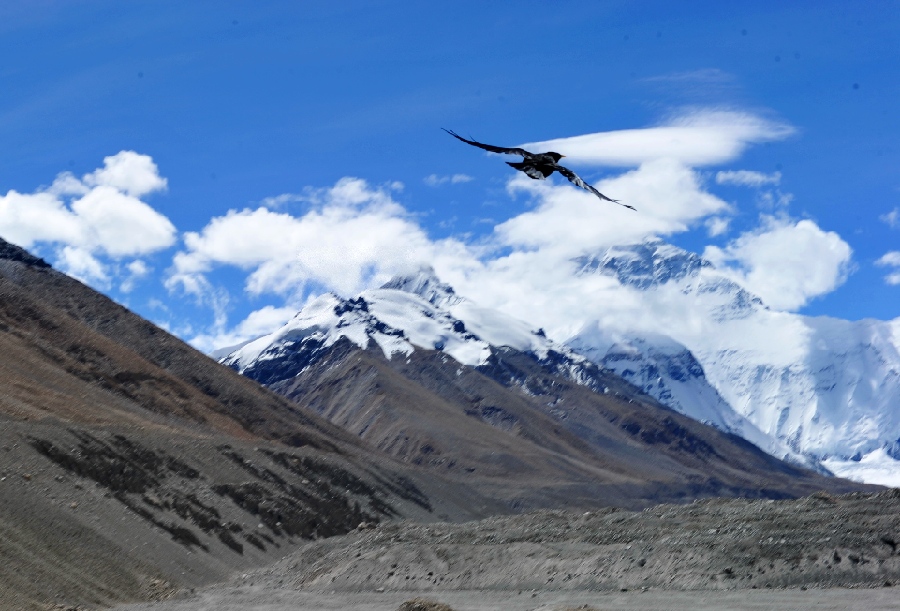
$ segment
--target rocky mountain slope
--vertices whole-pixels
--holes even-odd
[[[613,329],[590,321],[572,343],[604,366],[619,357],[616,349],[607,356],[613,335],[643,338],[644,344],[633,352],[631,369],[654,368],[662,373],[658,380],[631,378],[635,383],[664,401],[665,388],[693,388],[689,393],[701,393],[710,384],[724,401],[711,411],[726,415],[722,420],[733,420],[732,411],[772,440],[767,448],[779,455],[778,443],[838,473],[880,483],[899,483],[900,410],[895,409],[900,397],[900,321],[847,321],[823,317],[809,317],[768,309],[764,303],[699,256],[658,241],[617,248],[580,260],[582,275],[600,274],[615,277],[622,284],[640,292],[640,300],[655,313],[650,327]],[[667,368],[657,356],[674,342],[687,348],[701,367],[686,377],[665,375]],[[684,410],[697,418],[715,420],[708,410]],[[752,439],[744,426],[735,431]],[[588,308],[584,318],[592,318]]]
[[[346,300],[330,294],[314,300],[280,330],[236,349],[221,361],[287,397],[310,407],[393,456],[475,486],[483,495],[491,492],[518,508],[599,502],[637,507],[656,502],[711,495],[790,496],[846,484],[779,462],[732,433],[714,429],[673,411],[609,371],[522,323],[467,301],[427,271]]]
[[[472,517],[503,509],[469,490],[420,476],[413,469],[387,458],[343,430],[220,365],[170,335],[16,247],[0,241],[0,558],[0,608],[45,608],[49,604],[105,605],[118,601],[167,596],[178,589],[200,585],[279,558],[305,540],[348,532],[363,522],[373,523],[402,516],[432,519]]]

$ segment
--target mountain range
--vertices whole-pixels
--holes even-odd
[[[23,250],[0,240],[0,558],[0,609],[94,608],[128,600],[162,598],[280,558],[306,540],[348,532],[361,525],[399,517],[418,519],[466,519],[509,509],[504,505],[451,482],[437,480],[373,450],[369,445],[316,415],[220,365],[173,336]]]
[[[314,301],[279,331],[222,355],[222,362],[280,392],[340,337],[360,348],[377,345],[389,361],[396,354],[406,358],[417,350],[439,350],[461,365],[484,371],[497,354],[507,351],[531,355],[538,364],[571,381],[602,393],[613,373],[677,412],[745,439],[774,456],[814,469],[887,485],[900,481],[900,409],[900,344],[894,335],[900,322],[864,321],[854,322],[775,311],[700,256],[657,240],[616,248],[577,261],[580,276],[598,274],[613,277],[651,303],[665,303],[651,326],[642,328],[613,328],[592,318],[593,304],[585,304],[581,331],[558,343],[525,323],[462,297],[427,269],[346,301],[329,294]]]
[[[427,272],[348,299],[323,294],[278,332],[233,350],[222,365],[144,319],[22,249],[0,240],[0,553],[0,607],[30,609],[74,606],[107,606],[121,601],[162,598],[271,562],[310,541],[396,519],[459,521],[535,508],[645,507],[664,501],[683,502],[713,496],[792,498],[823,490],[834,494],[871,488],[777,459],[735,434],[681,414],[616,373],[521,322],[468,301]]]
[[[286,397],[307,406],[394,457],[456,477],[464,475],[470,485],[479,486],[480,477],[488,477],[489,489],[516,508],[553,504],[552,498],[596,495],[624,506],[680,499],[687,493],[753,496],[769,486],[780,487],[770,468],[795,477],[807,471],[774,460],[735,433],[752,431],[762,440],[764,435],[736,414],[718,414],[715,428],[678,412],[616,373],[520,321],[461,297],[428,269],[346,299],[328,293],[313,300],[278,331],[235,348],[219,361]],[[517,485],[506,491],[511,472],[531,478],[530,490],[524,491]],[[710,388],[711,410],[725,402]]]

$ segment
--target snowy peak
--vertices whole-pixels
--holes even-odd
[[[418,295],[435,306],[448,305],[454,305],[462,300],[450,285],[441,282],[431,266],[420,269],[416,274],[405,276],[396,276],[382,286],[381,289],[390,289],[402,291]]]
[[[467,364],[479,364],[488,357],[488,344],[467,330],[464,323],[441,311],[418,295],[394,289],[378,289],[365,292],[354,298],[344,299],[332,294],[323,295],[309,303],[278,331],[249,343],[224,358],[222,362],[244,374],[249,367],[258,367],[262,362],[289,359],[292,354],[306,353],[313,360],[315,352],[328,348],[343,337],[364,350],[372,343],[378,346],[389,359],[396,354],[409,354],[417,347],[432,350],[443,350],[461,362]]]
[[[601,254],[580,257],[575,260],[580,267],[579,275],[599,274],[616,277],[621,284],[643,291],[660,291],[671,287],[684,294],[696,297],[695,307],[703,308],[711,319],[717,321],[744,319],[760,309],[768,309],[759,297],[749,292],[718,269],[710,262],[696,254],[658,240],[651,240],[640,244],[613,247]]]
[[[408,356],[418,349],[442,351],[462,365],[499,372],[498,365],[510,352],[524,354],[554,373],[595,389],[603,390],[609,383],[597,367],[567,347],[553,342],[540,330],[535,331],[526,323],[458,296],[452,288],[435,277],[431,270],[424,270],[417,275],[393,279],[381,288],[364,291],[354,298],[344,299],[332,294],[323,295],[309,303],[278,331],[241,346],[219,361],[267,385],[299,375],[341,339],[363,349],[378,347],[389,361],[397,355]],[[515,376],[498,375],[504,384],[515,384]]]
[[[900,342],[897,321],[853,321],[809,317],[768,308],[760,299],[702,257],[654,240],[637,245],[618,247],[578,260],[582,274],[600,274],[613,277],[635,291],[653,314],[652,325],[616,328],[616,332],[629,337],[648,339],[650,346],[633,341],[614,349],[612,341],[601,333],[579,336],[576,348],[601,366],[612,369],[656,398],[701,420],[717,422],[707,414],[721,410],[714,404],[721,403],[772,441],[760,442],[756,432],[731,419],[727,427],[781,457],[775,443],[821,464],[837,474],[874,483],[900,485],[900,462],[894,459],[900,435]],[[685,345],[706,374],[688,385],[662,373],[679,360],[659,352],[657,342],[648,336],[647,327],[670,334],[678,343]],[[667,389],[652,380],[658,371]],[[713,389],[718,397],[715,402],[705,402]],[[589,327],[591,315],[586,311],[585,318]]]
[[[657,240],[629,246],[619,246],[611,248],[602,254],[581,257],[576,260],[580,266],[580,273],[584,275],[594,273],[614,276],[623,284],[643,289],[699,275],[701,269],[712,269],[712,264],[695,254]]]

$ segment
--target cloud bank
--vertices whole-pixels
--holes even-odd
[[[839,235],[788,215],[789,194],[778,194],[779,213],[760,217],[755,227],[729,238],[737,209],[710,191],[710,184],[758,187],[780,184],[781,175],[739,170],[709,173],[702,167],[733,162],[748,145],[789,137],[793,128],[743,112],[695,111],[656,127],[596,134],[527,145],[537,150],[558,149],[579,164],[621,168],[603,177],[581,172],[598,189],[637,208],[637,212],[605,202],[561,179],[536,181],[517,173],[507,182],[507,194],[523,211],[495,223],[487,235],[432,238],[420,218],[409,213],[394,197],[403,184],[372,185],[360,178],[345,177],[329,188],[309,188],[298,194],[282,194],[214,217],[199,231],[187,231],[162,280],[172,296],[185,295],[213,312],[211,324],[175,325],[195,346],[208,351],[262,334],[281,324],[312,295],[330,290],[346,297],[427,264],[465,296],[523,319],[562,341],[581,330],[586,303],[593,304],[591,316],[612,329],[658,329],[658,320],[679,321],[691,333],[697,315],[674,294],[650,298],[603,275],[579,276],[573,259],[621,245],[693,231],[717,238],[719,246],[708,246],[703,254],[736,281],[777,310],[793,311],[842,284],[851,268],[852,251]],[[124,151],[104,159],[103,166],[81,177],[62,172],[51,185],[26,194],[11,191],[0,197],[0,235],[25,247],[50,247],[60,269],[104,289],[115,285],[125,294],[155,274],[147,256],[175,245],[177,234],[172,223],[143,200],[168,188],[150,156]],[[894,269],[886,281],[900,283],[900,256],[889,252],[878,264]],[[228,318],[236,302],[256,303],[255,310],[236,323]],[[425,178],[433,186],[465,182],[468,176],[452,174]],[[240,290],[232,285],[236,273],[243,280]]]
[[[758,229],[741,235],[724,248],[709,246],[702,255],[721,270],[728,272],[736,281],[761,298],[768,306],[781,310],[797,310],[811,299],[831,292],[847,279],[852,251],[847,243],[836,233],[823,231],[811,220],[794,220],[764,216]]]
[[[683,116],[664,126],[585,136],[530,145],[537,150],[564,149],[568,157],[585,163],[632,168],[593,183],[601,190],[638,208],[637,212],[598,201],[596,197],[559,180],[536,181],[517,174],[507,183],[508,196],[523,203],[524,211],[496,224],[489,235],[476,241],[464,238],[433,240],[419,222],[392,198],[391,187],[374,187],[360,178],[345,178],[330,188],[309,190],[302,196],[308,209],[297,215],[261,207],[231,211],[210,221],[200,232],[185,233],[184,248],[176,255],[166,285],[202,297],[216,291],[213,279],[218,268],[236,268],[245,272],[245,291],[254,296],[273,295],[299,306],[310,292],[332,291],[345,296],[426,265],[468,297],[542,327],[560,340],[580,331],[586,302],[604,304],[593,313],[612,328],[652,328],[654,319],[673,320],[672,311],[681,307],[675,294],[653,302],[609,276],[577,276],[574,257],[601,252],[610,247],[700,229],[718,237],[726,236],[734,207],[710,192],[699,166],[732,161],[749,145],[787,137],[794,129],[746,114],[709,111]],[[795,310],[842,284],[848,273],[852,251],[837,234],[823,230],[810,220],[797,220],[785,215],[760,217],[758,227],[704,253],[735,280],[761,297],[772,309]],[[269,330],[250,320],[276,323],[290,308],[279,305],[265,315],[262,309],[234,326],[220,324],[218,329],[194,338],[195,344],[207,350],[248,339],[250,334]],[[778,184],[781,175],[745,171],[719,173],[716,183],[758,186]],[[681,319],[686,326],[697,322],[686,305]],[[434,184],[452,183],[452,177],[434,177]]]
[[[421,262],[462,255],[466,248],[449,240],[433,243],[423,229],[408,216],[404,208],[391,199],[389,190],[371,187],[359,178],[344,178],[331,188],[317,190],[308,194],[310,209],[300,217],[263,208],[230,211],[224,216],[214,218],[201,232],[187,232],[184,237],[185,250],[176,254],[167,285],[170,289],[180,288],[200,296],[209,289],[207,274],[219,266],[232,266],[247,271],[246,290],[255,295],[266,293],[288,296],[303,294],[309,285],[324,287],[344,295],[350,295],[376,282],[386,281],[391,275],[416,270]]]

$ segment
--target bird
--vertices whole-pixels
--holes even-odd
[[[545,179],[554,172],[558,172],[575,185],[592,193],[602,200],[612,202],[633,210],[637,210],[632,206],[606,196],[582,179],[574,172],[558,163],[565,155],[552,151],[544,153],[533,153],[521,148],[510,148],[491,145],[464,138],[451,130],[441,128],[452,136],[468,144],[495,153],[517,155],[524,157],[521,162],[505,162],[510,166],[524,173],[533,179]]]

